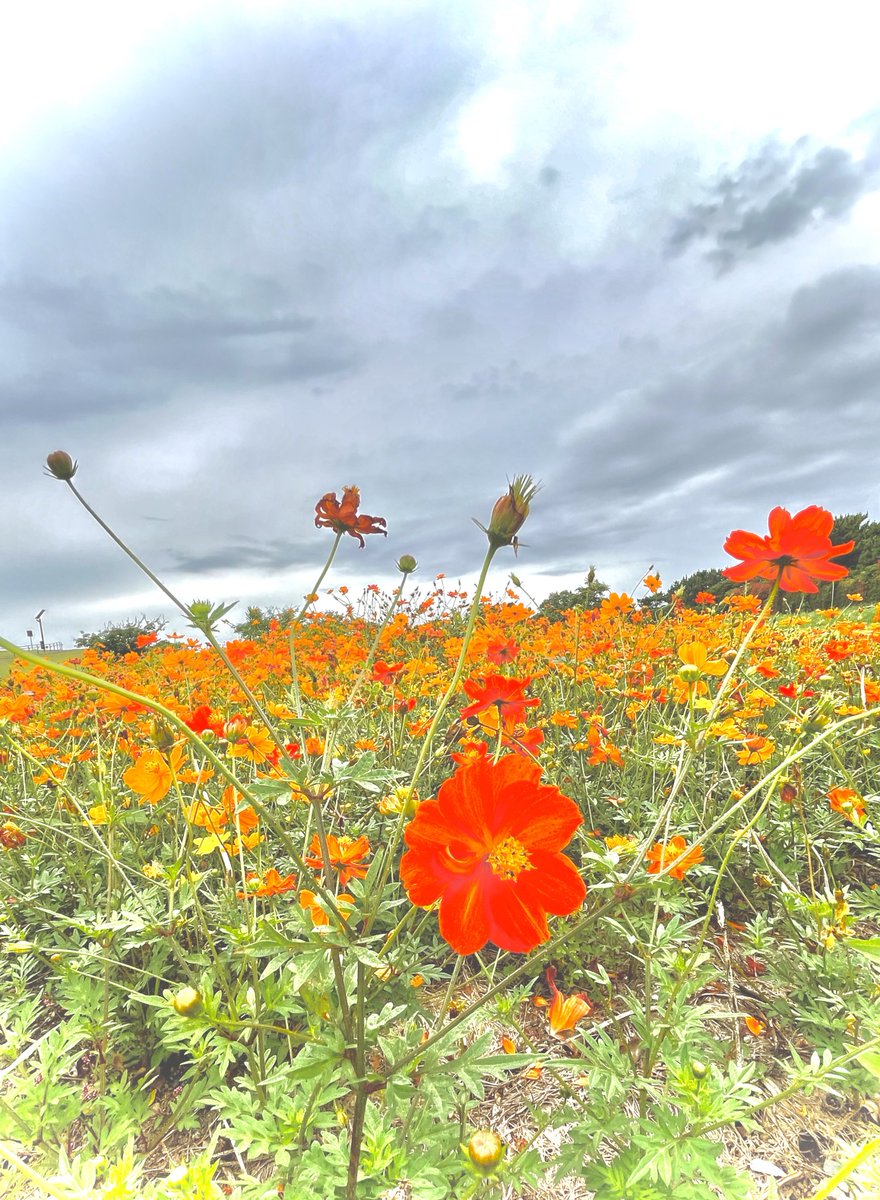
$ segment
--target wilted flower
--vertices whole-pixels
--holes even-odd
[[[360,491],[355,485],[343,488],[343,499],[339,501],[335,493],[326,493],[316,506],[315,526],[332,528],[338,534],[347,533],[358,540],[362,549],[365,545],[363,535],[377,533],[387,536],[387,530],[383,528],[386,523],[385,519],[364,514],[358,515],[358,509],[360,502]]]

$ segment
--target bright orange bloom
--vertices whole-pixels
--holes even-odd
[[[530,676],[521,680],[499,674],[492,674],[479,679],[471,679],[464,682],[463,688],[467,696],[474,702],[462,709],[460,716],[464,719],[494,707],[506,725],[513,725],[524,721],[526,708],[537,706],[541,701],[537,698],[525,698],[525,690],[531,683]]]
[[[766,1031],[766,1024],[750,1015],[744,1018],[744,1023],[748,1031],[755,1036],[762,1036]]]
[[[715,595],[713,593],[706,591],[699,591],[695,597],[695,603],[702,605],[710,605],[715,603],[716,599]]]
[[[269,759],[275,749],[273,741],[265,729],[252,725],[247,725],[242,729],[234,728],[232,721],[226,725],[227,747],[227,756],[235,758],[243,758],[255,763],[262,763]]]
[[[581,906],[587,890],[572,861],[562,852],[583,820],[577,805],[554,787],[540,784],[541,767],[521,755],[507,755],[495,762],[485,757],[463,765],[440,787],[437,798],[423,801],[404,835],[408,848],[400,863],[400,877],[412,903],[424,908],[439,902],[439,931],[454,950],[463,955],[479,951],[489,941],[504,950],[525,953],[550,938],[546,914],[569,915]]]
[[[737,758],[740,765],[751,765],[763,762],[771,758],[776,749],[774,740],[761,736],[756,736],[746,739],[743,750],[737,752]]]
[[[264,873],[262,882],[252,890],[237,893],[238,898],[242,899],[250,896],[269,897],[293,890],[296,886],[296,878],[292,873],[282,878],[276,868],[270,868]],[[249,883],[251,878],[255,880],[257,876],[249,877]]]
[[[630,611],[633,606],[633,601],[631,597],[625,593],[621,594],[611,592],[608,597],[601,602],[600,609],[602,615],[609,617],[618,614],[622,615]]]
[[[675,879],[682,880],[687,870],[703,861],[702,849],[700,845],[694,846],[688,850],[685,838],[679,835],[664,843],[657,843],[647,851],[646,858],[648,862],[647,870],[648,874],[658,874],[665,871],[669,864],[680,858],[676,865],[668,874]]]
[[[153,749],[139,755],[134,765],[124,772],[123,779],[128,786],[139,795],[141,803],[157,804],[166,796],[172,785],[174,774],[183,761],[183,747],[174,747],[168,760],[159,750]]]
[[[653,594],[659,591],[662,587],[662,581],[660,577],[648,573],[642,581],[644,586]]]
[[[774,581],[778,578],[782,591],[815,593],[819,590],[816,581],[839,580],[848,574],[847,568],[829,559],[851,552],[855,544],[852,540],[833,547],[830,538],[834,521],[832,513],[813,504],[793,516],[783,507],[774,507],[769,516],[769,535],[764,537],[741,530],[733,530],[724,545],[725,552],[744,561],[739,564],[725,569],[722,574],[738,583],[758,577]]]
[[[343,497],[341,502],[337,500],[336,493],[326,493],[316,506],[315,526],[333,529],[337,533],[347,533],[358,540],[362,549],[365,545],[363,535],[377,533],[387,536],[387,531],[383,528],[386,523],[385,519],[364,514],[358,515],[357,511],[360,503],[360,491],[355,485],[343,488]]]
[[[844,787],[836,787],[827,793],[831,809],[839,813],[855,824],[861,825],[865,821],[866,808],[864,799],[855,790]]]
[[[370,851],[370,843],[366,836],[362,835],[356,839],[328,834],[327,841],[331,867],[337,872],[340,886],[344,886],[352,878],[364,878],[367,873],[367,866],[360,865]],[[318,834],[314,834],[308,855],[304,859],[305,863],[318,871],[324,866]]]
[[[546,969],[546,977],[553,998],[548,1010],[548,1020],[553,1036],[564,1038],[573,1032],[577,1023],[592,1012],[594,1006],[583,993],[564,996],[557,987],[555,981],[557,972],[555,967],[551,966]]]

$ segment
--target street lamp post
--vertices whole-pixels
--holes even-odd
[[[42,618],[45,613],[46,609],[42,609],[35,615],[34,620],[38,623],[40,631],[40,649],[45,651],[46,647]]]

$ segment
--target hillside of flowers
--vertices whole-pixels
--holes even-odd
[[[179,610],[179,633],[148,632],[122,657],[94,648],[65,663],[48,663],[0,638],[17,659],[0,692],[0,1177],[12,1196],[315,1198],[597,1197],[601,1200],[778,1196],[877,1195],[880,1059],[880,845],[880,611],[848,597],[843,558],[854,543],[831,543],[832,516],[821,507],[771,512],[767,533],[719,530],[735,592],[652,604],[663,582],[649,573],[634,593],[543,617],[517,585],[498,596],[482,592],[490,564],[514,550],[538,489],[521,475],[488,510],[483,570],[475,592],[419,581],[415,558],[401,558],[399,587],[353,594],[333,577],[340,543],[374,553],[387,522],[362,512],[357,488],[324,495],[314,510],[315,538],[327,538],[328,563],[292,618],[228,640],[229,604],[181,601],[110,532]],[[797,1170],[754,1171],[773,1110],[798,1113],[827,1100],[846,1116],[833,1143],[805,1116]],[[799,613],[796,598],[835,580],[839,605]],[[49,472],[84,503],[69,455],[49,455]],[[758,1148],[737,1159],[735,1137]]]

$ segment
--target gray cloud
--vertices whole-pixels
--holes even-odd
[[[62,445],[81,460],[77,483],[98,511],[185,600],[209,590],[243,602],[291,603],[310,589],[333,535],[313,527],[315,501],[325,492],[360,484],[365,511],[388,518],[389,538],[345,539],[327,585],[391,579],[402,552],[420,559],[419,579],[473,573],[486,544],[470,517],[485,521],[509,474],[529,470],[545,480],[518,557],[498,555],[500,577],[513,568],[540,593],[593,561],[621,587],[652,561],[676,573],[717,560],[727,527],[761,523],[765,501],[866,508],[876,441],[878,267],[840,240],[842,215],[858,221],[857,199],[876,185],[874,161],[837,148],[769,142],[683,214],[669,254],[661,251],[671,177],[679,196],[697,196],[712,144],[672,125],[659,153],[655,126],[616,100],[607,62],[626,51],[626,29],[588,19],[524,45],[516,64],[475,9],[429,4],[357,19],[216,14],[148,47],[116,89],[36,127],[26,151],[0,165],[0,372],[7,563],[0,628],[18,629],[42,606],[73,632],[148,608],[149,587],[58,484],[39,477],[45,453]],[[707,274],[688,246],[755,262],[754,271]],[[762,272],[760,249],[774,244],[785,269]],[[505,119],[481,132],[487,95]]]
[[[875,147],[859,161],[845,148],[832,146],[812,149],[804,137],[789,147],[773,139],[763,145],[733,170],[720,176],[707,190],[705,199],[690,206],[677,220],[667,242],[668,253],[678,255],[696,243],[707,247],[705,256],[721,272],[726,272],[765,246],[785,242],[811,227],[847,216],[861,196],[880,187],[880,151]]]

